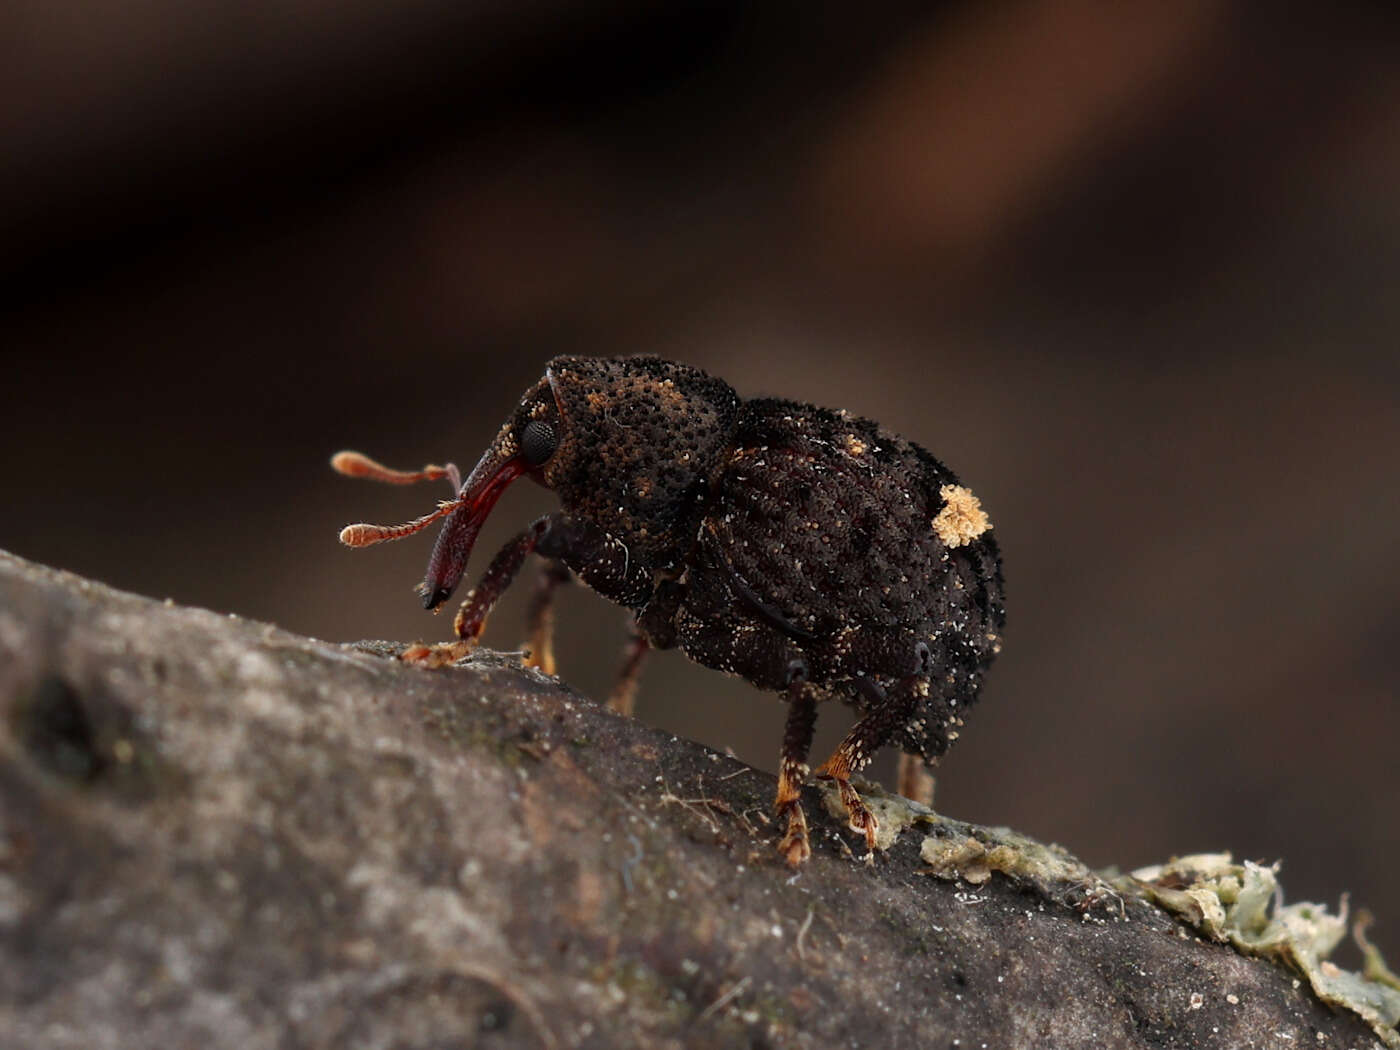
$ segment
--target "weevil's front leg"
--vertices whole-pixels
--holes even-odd
[[[525,659],[525,665],[537,667],[546,674],[553,675],[557,672],[553,644],[554,622],[554,598],[559,586],[568,582],[571,576],[567,568],[555,561],[550,561],[542,569],[527,612],[527,646],[529,655]]]
[[[489,565],[479,584],[469,592],[454,618],[454,629],[459,641],[431,646],[420,644],[411,647],[400,656],[403,661],[427,667],[440,667],[460,660],[472,651],[484,629],[490,611],[514,579],[524,561],[554,526],[554,516],[546,516],[539,519],[505,545]]]
[[[780,820],[786,817],[786,830],[777,848],[790,867],[796,868],[806,861],[811,853],[807,823],[800,802],[800,793],[809,772],[807,761],[812,741],[816,717],[816,693],[807,682],[804,673],[793,675],[787,691],[788,710],[781,753],[777,790],[774,806],[775,816]]]
[[[490,611],[514,579],[526,558],[533,552],[562,564],[603,597],[635,609],[646,602],[653,590],[651,569],[634,561],[626,544],[597,528],[582,525],[559,513],[542,517],[505,545],[492,561],[476,587],[466,596],[454,620],[454,629],[460,641],[435,646],[417,645],[404,652],[402,660],[436,668],[461,659],[472,651],[483,631]]]

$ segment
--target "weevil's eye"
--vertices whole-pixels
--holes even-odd
[[[520,438],[521,455],[530,466],[540,466],[550,458],[557,448],[559,442],[555,427],[549,423],[537,420],[531,420],[525,426]]]

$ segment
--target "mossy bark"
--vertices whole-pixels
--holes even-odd
[[[919,849],[931,837],[982,834],[929,816],[869,865],[850,852],[857,844],[808,789],[815,856],[797,875],[779,863],[767,814],[773,779],[734,760],[613,714],[554,680],[483,653],[471,665],[427,672],[398,664],[387,647],[332,645],[229,616],[149,601],[0,554],[0,1044],[30,1047],[775,1047],[1370,1047],[1378,1040],[1358,1018],[1326,1008],[1286,970],[1201,939],[1144,899],[1118,897],[1072,863],[1059,875],[981,867],[970,882],[932,877]]]

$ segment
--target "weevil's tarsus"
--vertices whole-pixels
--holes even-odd
[[[796,869],[810,859],[811,851],[809,831],[804,812],[799,800],[793,799],[776,808],[775,816],[780,820],[786,817],[786,826],[784,834],[777,847],[779,854],[790,867]]]
[[[399,659],[403,662],[430,669],[439,668],[453,664],[467,657],[475,647],[474,642],[457,641],[432,645],[417,643],[401,653]]]
[[[866,740],[872,718],[868,716],[857,723],[832,755],[814,772],[813,776],[834,781],[839,791],[842,803],[846,807],[850,829],[864,835],[868,850],[873,853],[876,848],[876,835],[879,826],[876,818],[865,805],[859,794],[851,783],[851,777],[867,764],[871,752],[867,750]]]
[[[790,867],[797,868],[810,857],[811,851],[807,823],[800,802],[800,793],[810,771],[807,763],[816,721],[816,694],[813,687],[807,684],[805,674],[793,676],[787,691],[789,707],[781,750],[777,791],[774,803],[775,817],[780,820],[786,819],[786,830],[777,850]]]

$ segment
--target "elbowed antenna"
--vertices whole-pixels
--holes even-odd
[[[384,526],[365,523],[352,524],[343,528],[339,534],[339,539],[342,544],[354,548],[366,547],[381,542],[400,539],[419,532],[433,522],[451,513],[460,507],[464,501],[459,500],[441,501],[435,511],[410,522],[393,526]]]
[[[441,466],[430,464],[415,472],[399,471],[385,466],[358,452],[346,450],[334,455],[330,460],[332,468],[343,475],[395,484],[405,484],[446,478],[456,491],[461,488],[460,474],[454,463]],[[346,526],[339,534],[340,542],[353,548],[359,548],[412,535],[433,522],[449,514],[460,506],[462,501],[458,499],[440,502],[436,511],[409,522],[393,526],[384,526],[362,523]]]
[[[346,526],[339,534],[340,542],[355,549],[416,534],[440,518],[448,518],[434,546],[425,580],[419,589],[430,611],[448,599],[464,574],[468,558],[485,519],[505,488],[529,468],[520,455],[504,455],[493,447],[484,454],[464,483],[455,464],[428,465],[416,472],[393,470],[356,451],[341,451],[331,458],[332,469],[348,476],[399,484],[447,478],[457,495],[455,499],[440,502],[435,511],[406,523],[390,526],[359,523]]]

